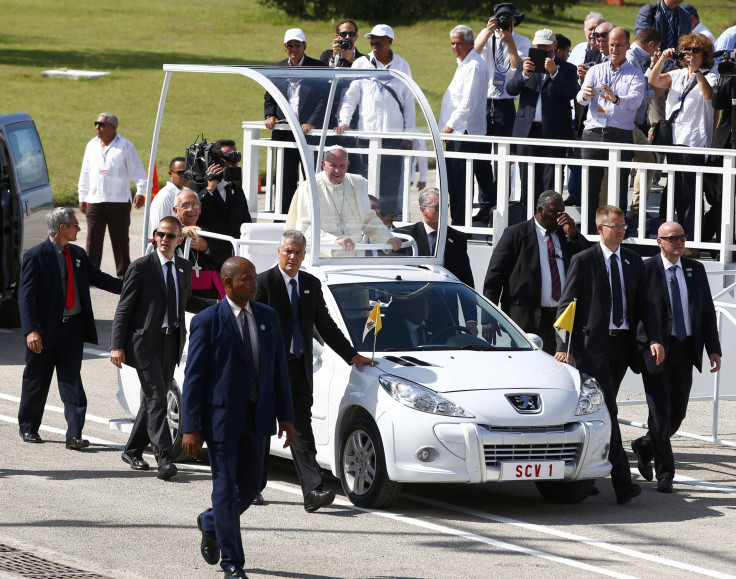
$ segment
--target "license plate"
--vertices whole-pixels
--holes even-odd
[[[564,479],[564,461],[525,461],[523,462],[501,462],[501,480],[507,481],[514,480],[533,480],[560,479]]]

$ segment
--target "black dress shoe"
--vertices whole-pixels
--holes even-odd
[[[214,565],[218,563],[220,559],[220,548],[214,533],[204,531],[202,527],[201,514],[197,516],[197,524],[202,536],[200,550],[205,562],[211,565]]]
[[[311,513],[316,511],[322,507],[330,505],[334,501],[335,495],[334,491],[330,490],[326,491],[315,489],[306,495],[304,499],[304,507],[306,511]]]
[[[631,499],[636,497],[641,494],[641,488],[638,484],[632,483],[625,491],[617,495],[617,504],[624,504],[628,503]]]
[[[178,473],[177,467],[172,463],[168,463],[158,468],[158,473],[156,477],[162,480],[168,480],[173,477]]]
[[[233,566],[226,570],[224,575],[225,579],[241,579],[243,578],[248,579],[243,568]]]
[[[658,481],[657,487],[657,491],[663,493],[670,494],[674,492],[672,480],[668,479],[662,479]]]
[[[644,457],[643,452],[641,439],[635,439],[631,444],[632,451],[633,451],[637,458],[637,467],[641,475],[646,481],[653,481],[653,471],[651,463],[651,459],[647,460]]]
[[[25,433],[21,430],[19,430],[20,435],[23,441],[23,442],[39,444],[44,442],[38,433]]]
[[[266,504],[264,499],[262,493],[258,492],[252,501],[251,505],[262,506]]]
[[[124,451],[121,455],[123,461],[130,465],[131,469],[136,470],[149,470],[149,464],[141,458],[135,456],[128,453]]]
[[[89,440],[84,439],[81,437],[74,437],[66,439],[66,449],[79,450],[86,448],[90,446]]]

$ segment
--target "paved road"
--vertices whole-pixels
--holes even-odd
[[[246,569],[250,577],[359,578],[538,577],[563,578],[602,575],[617,577],[692,576],[726,577],[735,572],[736,555],[733,548],[736,468],[733,449],[680,438],[674,440],[679,472],[675,495],[659,495],[651,483],[645,483],[643,495],[627,506],[616,506],[609,480],[600,481],[601,494],[573,507],[544,502],[530,483],[474,486],[456,485],[409,485],[392,511],[364,511],[345,502],[338,481],[327,482],[340,495],[334,506],[310,515],[303,510],[296,475],[287,462],[276,462],[265,495],[269,505],[250,509],[243,517],[243,538],[247,556]],[[94,289],[93,297],[101,338],[99,349],[89,348],[83,367],[83,378],[89,401],[86,435],[94,444],[82,453],[63,448],[64,422],[58,393],[53,385],[41,433],[48,443],[28,446],[18,438],[16,419],[25,345],[20,331],[0,331],[0,439],[4,442],[0,459],[0,577],[11,568],[3,567],[11,558],[2,545],[106,577],[191,578],[219,577],[216,567],[207,566],[200,557],[196,516],[209,502],[211,487],[207,465],[188,462],[171,482],[158,481],[153,473],[134,473],[123,464],[118,453],[127,436],[109,429],[107,419],[123,417],[116,399],[117,379],[115,370],[105,356],[116,298]],[[687,426],[696,431],[708,423],[708,405],[694,404]],[[734,438],[734,408],[727,403],[722,409],[725,435]],[[645,420],[643,407],[626,408],[627,418]],[[625,442],[639,435],[637,429],[622,427]],[[105,251],[105,268],[112,271],[109,247]]]

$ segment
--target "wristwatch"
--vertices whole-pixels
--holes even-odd
[[[613,102],[614,105],[620,105],[620,97],[617,95],[616,94],[616,98]]]

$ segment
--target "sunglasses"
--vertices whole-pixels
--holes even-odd
[[[353,38],[357,36],[357,32],[351,31],[343,31],[345,32],[340,32],[337,34],[343,38],[349,37]]]
[[[170,240],[173,240],[179,237],[179,234],[161,232],[159,231],[155,231],[154,233],[157,238],[163,239],[164,237]]]
[[[95,127],[104,127],[110,123],[95,121],[94,124]]]
[[[304,44],[300,42],[297,42],[293,43],[288,43],[285,45],[287,49],[296,49],[301,48]]]
[[[664,237],[659,237],[659,239],[668,241],[671,243],[681,242],[685,242],[687,239],[687,235],[683,234],[684,235],[675,235]]]
[[[609,32],[605,32],[597,33],[594,32],[591,36],[592,38],[597,39],[601,38],[605,39],[608,38],[609,34]]]
[[[182,175],[183,177],[186,171],[184,170],[171,170],[171,173],[174,173],[181,177]]]
[[[695,54],[699,53],[702,49],[699,47],[686,47],[682,49],[685,52],[689,52]]]
[[[617,225],[601,224],[601,226],[611,228],[609,229],[616,230],[626,230],[628,226],[627,224]]]

